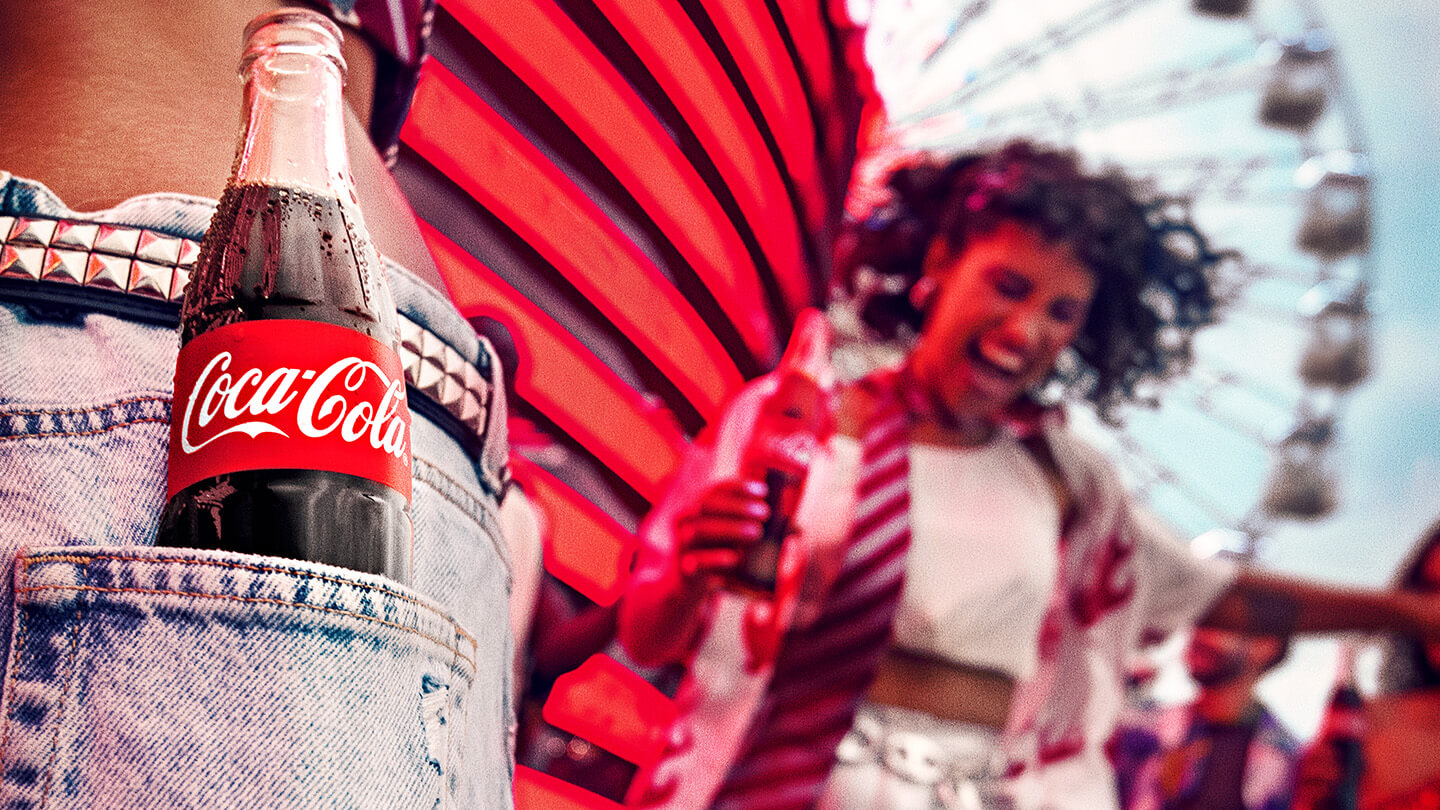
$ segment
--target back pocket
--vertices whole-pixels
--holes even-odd
[[[492,806],[493,784],[460,766],[478,741],[467,739],[465,717],[475,676],[476,640],[434,603],[382,578],[314,564],[222,552],[145,548],[73,547],[25,552],[16,560],[11,652],[0,715],[0,785],[6,807],[93,808],[283,807],[288,808],[417,808]]]

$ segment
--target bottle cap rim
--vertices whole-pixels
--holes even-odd
[[[242,67],[265,53],[280,50],[297,53],[310,53],[328,58],[339,68],[342,77],[346,76],[347,66],[342,54],[343,33],[336,23],[320,12],[300,7],[284,7],[257,15],[247,25],[243,32],[244,50],[240,62]]]

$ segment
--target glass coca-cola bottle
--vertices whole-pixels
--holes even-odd
[[[222,549],[323,562],[409,582],[412,558],[410,420],[397,344],[396,312],[379,258],[362,221],[347,157],[341,96],[345,72],[339,28],[319,13],[293,7],[264,14],[247,25],[239,71],[243,82],[243,128],[231,176],[204,240],[183,301],[172,416],[167,504],[157,540],[158,545]]]
[[[1355,668],[1356,650],[1352,644],[1342,644],[1336,679],[1320,729],[1304,751],[1297,766],[1293,804],[1294,810],[1355,810],[1359,805],[1360,785],[1364,770],[1364,741],[1366,726],[1364,702],[1357,683]]]
[[[769,515],[763,525],[761,537],[750,546],[730,585],[734,590],[759,597],[774,596],[785,539],[795,531],[794,518],[814,456],[833,433],[834,420],[829,398],[834,376],[829,364],[830,340],[828,323],[820,312],[812,309],[801,312],[779,365],[770,373],[775,385],[763,400],[740,461],[742,477],[766,483]]]

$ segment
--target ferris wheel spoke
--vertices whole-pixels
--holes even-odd
[[[934,48],[922,56],[920,63],[923,68],[927,68],[936,63],[948,50],[949,44],[954,42],[960,32],[982,16],[991,8],[992,4],[991,0],[974,0],[958,10],[950,25],[945,39]]]
[[[1068,20],[1050,27],[1039,37],[1006,50],[993,62],[971,71],[969,80],[943,97],[923,102],[918,109],[895,117],[896,124],[903,125],[941,114],[963,104],[978,94],[1036,65],[1053,54],[1068,48],[1092,32],[1100,30],[1135,10],[1156,0],[1105,0],[1078,13]],[[929,61],[932,65],[941,62],[945,52],[955,47],[961,38],[954,38],[947,47],[935,53]]]
[[[1129,81],[1107,87],[1104,93],[1085,93],[1080,102],[1059,108],[1063,116],[1097,129],[1132,120],[1162,115],[1228,95],[1258,91],[1266,79],[1265,69],[1230,53],[1212,65],[1166,68]],[[995,112],[986,117],[987,123],[1019,123],[1057,112],[1053,101]]]
[[[1267,425],[1255,423],[1256,419],[1253,415],[1247,418],[1230,412],[1220,404],[1221,398],[1217,396],[1216,391],[1208,391],[1193,389],[1178,389],[1173,392],[1176,397],[1184,396],[1183,400],[1177,399],[1171,404],[1188,406],[1212,423],[1239,437],[1258,444],[1264,444]]]
[[[1188,375],[1191,382],[1213,398],[1217,396],[1216,392],[1232,389],[1242,392],[1282,412],[1293,410],[1297,397],[1283,392],[1267,380],[1261,380],[1254,375],[1227,368],[1222,368],[1212,361],[1197,361],[1191,368]]]

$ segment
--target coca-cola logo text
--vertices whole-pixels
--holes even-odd
[[[403,380],[390,379],[378,365],[353,356],[342,358],[318,373],[313,369],[279,367],[268,373],[254,366],[236,375],[229,372],[234,357],[228,351],[215,355],[201,373],[187,401],[181,427],[182,452],[194,453],[224,436],[240,432],[253,438],[263,434],[291,435],[275,424],[298,398],[292,417],[284,420],[288,425],[292,420],[298,433],[310,438],[321,438],[337,431],[344,442],[368,441],[369,446],[402,460],[408,459],[406,438],[407,427],[399,412],[405,391]],[[359,391],[370,373],[384,385],[378,402],[352,402],[347,396]],[[224,417],[219,428],[197,443],[191,440],[192,435],[209,427],[217,417]],[[303,396],[296,385],[297,381],[305,384]]]
[[[364,334],[329,324],[288,319],[234,323],[196,337],[181,349],[176,368],[175,401],[171,429],[169,494],[217,475],[247,470],[308,469],[345,473],[376,480],[409,496],[411,476],[410,420],[403,369],[393,350]]]

